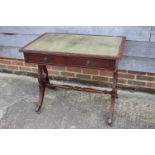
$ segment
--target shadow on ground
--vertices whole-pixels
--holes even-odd
[[[88,93],[81,92],[75,91],[66,91],[62,89],[52,90],[46,90],[46,93],[43,106],[40,114],[35,113],[34,110],[35,107],[32,101],[36,100],[38,87],[37,83],[37,79],[31,78],[31,77],[0,73],[0,99],[0,128],[21,128],[19,129],[28,128],[78,128],[82,129],[89,128],[96,128],[100,129],[105,128],[155,128],[155,95],[144,93],[123,91],[119,91],[119,99],[117,100],[117,104],[114,115],[114,122],[112,127],[107,126],[105,121],[110,103],[110,96],[102,94]]]

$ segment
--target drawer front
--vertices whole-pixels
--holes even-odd
[[[72,57],[74,58],[68,58],[67,64],[70,66],[71,65],[76,66],[80,66],[88,68],[93,68],[104,69],[111,70],[115,70],[115,60],[109,59],[92,58],[78,58]]]
[[[49,64],[54,65],[66,65],[65,62],[65,58],[62,56],[55,56],[43,54],[26,53],[24,54],[25,60],[25,61],[29,63],[44,64],[51,65]]]
[[[112,59],[108,59],[94,58],[90,58],[70,56],[53,55],[39,54],[30,53],[26,53],[24,54],[25,60],[26,62],[39,64],[54,65],[72,66],[78,67],[91,68],[111,70],[115,70],[116,66],[116,61]]]

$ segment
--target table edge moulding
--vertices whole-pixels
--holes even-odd
[[[55,33],[44,33],[44,34],[40,36],[19,50],[21,53],[22,51],[24,55],[24,59],[26,63],[30,63],[37,64],[38,66],[38,71],[39,93],[39,99],[37,103],[36,101],[36,112],[39,112],[42,106],[44,97],[45,89],[47,87],[53,89],[57,88],[55,87],[79,91],[92,92],[110,94],[111,96],[111,102],[107,118],[107,121],[106,119],[108,125],[112,125],[112,121],[117,93],[118,70],[118,61],[122,58],[125,44],[126,37],[122,36],[105,36],[93,35],[77,34]],[[73,67],[88,68],[102,70],[106,70],[113,73],[112,89],[111,91],[105,90],[100,90],[89,88],[85,88],[77,86],[61,85],[50,83],[48,75],[48,71],[46,65],[62,66]],[[117,50],[114,50],[118,53],[115,56],[111,55],[104,55],[100,54],[102,52],[102,48],[99,47],[99,54],[94,54],[93,55],[92,51],[88,51],[87,46],[91,43],[97,48],[98,45],[102,47],[104,45],[104,41],[102,45],[102,43],[100,39],[105,39],[103,40],[110,39],[110,38],[111,37],[111,39],[117,39],[116,37],[120,39]],[[31,47],[36,44],[38,40],[41,41],[41,39],[46,37],[47,34],[48,37],[48,35],[52,37],[52,35],[54,36],[52,41],[50,42],[48,39],[48,44],[46,43],[51,50],[52,43],[55,38],[55,36],[58,37],[65,37],[64,43],[69,44],[65,50],[63,51],[58,51],[57,49],[57,44],[63,45],[63,40],[59,40],[55,43],[56,45],[54,46],[56,50],[52,50],[48,51],[44,50],[40,50],[39,51],[38,46],[33,46],[37,49],[28,49],[28,47]],[[70,45],[69,47],[71,41],[70,37],[73,37],[74,41],[76,45],[74,46],[73,44],[72,49],[76,49],[76,52],[70,50]],[[78,52],[78,49],[75,47],[82,46],[82,44],[86,51]],[[108,47],[112,44],[109,43],[107,48],[110,48],[111,52],[114,48],[112,47]],[[81,38],[80,42],[76,42],[76,38],[77,39]],[[98,40],[97,44],[94,43],[95,40]],[[40,48],[46,49],[46,47],[42,47]],[[66,50],[67,48],[69,51],[68,53]],[[67,42],[68,37],[70,40]],[[89,42],[87,44],[87,40],[91,42]],[[112,43],[115,44],[115,42]]]

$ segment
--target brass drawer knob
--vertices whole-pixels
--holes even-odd
[[[90,65],[91,63],[91,61],[90,60],[86,60],[86,65]]]
[[[43,58],[43,61],[46,62],[48,61],[48,57],[47,56]]]

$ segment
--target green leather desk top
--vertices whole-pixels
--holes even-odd
[[[22,50],[26,52],[27,51],[31,50],[37,52],[37,53],[42,52],[59,52],[75,54],[83,54],[92,55],[103,56],[118,57],[120,49],[120,46],[122,42],[122,37],[101,36],[85,35],[62,34],[47,33],[46,33],[31,43],[27,46],[25,46]]]

